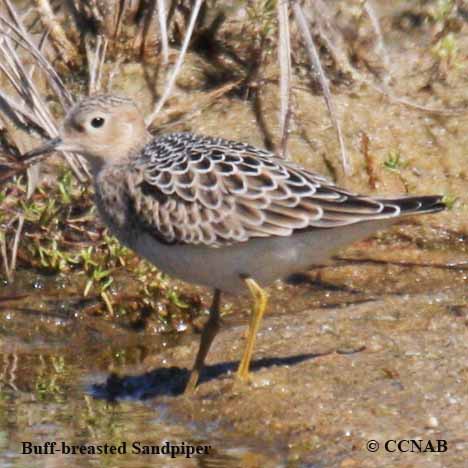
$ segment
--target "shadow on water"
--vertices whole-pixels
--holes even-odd
[[[106,400],[110,402],[120,399],[142,400],[164,396],[179,396],[183,393],[191,373],[187,368],[174,367],[158,368],[140,375],[122,376],[112,373],[103,384],[92,384],[87,391],[95,398]],[[263,358],[251,362],[251,371],[254,372],[262,368],[269,368],[275,366],[290,366],[330,354],[333,352],[311,353],[279,358]],[[232,361],[206,366],[200,378],[200,384],[207,382],[233,372],[237,369],[238,362]]]

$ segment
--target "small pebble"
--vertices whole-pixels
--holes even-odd
[[[434,416],[430,416],[427,421],[427,427],[432,428],[436,428],[439,426],[439,422],[437,418]]]
[[[353,459],[349,458],[347,458],[342,461],[340,465],[340,468],[351,468],[357,466],[357,461]]]

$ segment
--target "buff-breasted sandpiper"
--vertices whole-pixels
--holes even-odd
[[[322,263],[340,248],[389,226],[402,216],[437,212],[446,208],[439,195],[385,198],[358,195],[336,186],[324,177],[262,149],[258,149],[248,144],[188,133],[176,133],[154,138],[147,132],[142,112],[132,100],[114,95],[99,95],[86,98],[74,106],[63,121],[59,137],[28,153],[28,158],[55,150],[78,152],[88,160],[94,180],[97,207],[104,221],[119,240],[163,271],[180,279],[213,288],[214,295],[209,317],[203,329],[200,344],[191,375],[186,388],[191,391],[196,387],[210,346],[219,329],[219,309],[221,292],[237,294],[247,287],[254,300],[245,349],[236,375],[243,381],[247,380],[256,335],[267,304],[267,296],[262,287],[274,281]]]

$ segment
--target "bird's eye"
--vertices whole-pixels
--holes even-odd
[[[96,117],[91,120],[91,126],[94,128],[99,128],[103,126],[105,121],[105,119],[101,117]]]

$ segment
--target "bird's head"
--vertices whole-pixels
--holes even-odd
[[[43,145],[29,152],[25,156],[30,158],[40,154],[49,153],[55,150],[73,152],[83,155],[90,163],[93,170],[98,170],[108,163],[116,163],[124,160],[134,151],[138,151],[147,142],[148,136],[142,112],[131,99],[113,95],[97,95],[80,100],[67,114],[59,130],[59,136]]]

